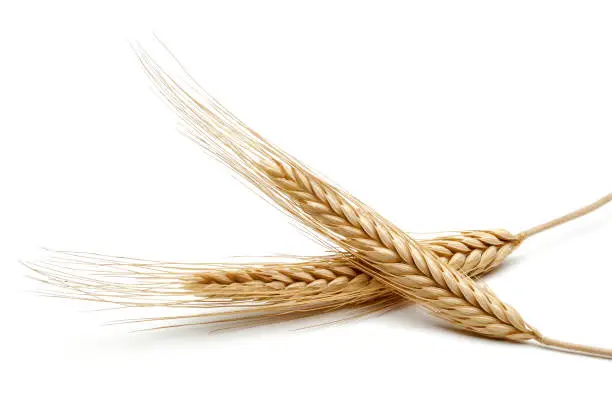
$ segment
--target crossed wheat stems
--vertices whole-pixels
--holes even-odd
[[[231,169],[269,201],[316,236],[328,251],[328,255],[313,257],[290,257],[242,263],[186,263],[142,260],[76,252],[54,252],[42,260],[26,263],[38,279],[57,289],[51,295],[136,307],[164,306],[197,309],[195,313],[164,318],[171,321],[165,327],[198,324],[202,322],[180,322],[185,318],[214,317],[213,322],[249,326],[347,309],[355,316],[384,311],[412,302],[459,329],[483,336],[518,342],[537,342],[543,345],[612,358],[611,350],[562,342],[545,336],[478,279],[496,268],[529,237],[588,213],[612,200],[612,193],[577,211],[517,234],[502,229],[467,231],[421,240],[415,239],[349,193],[325,180],[295,158],[273,145],[243,123],[203,90],[187,74],[180,80],[170,75],[141,48],[136,46],[137,55],[146,73],[179,117],[183,132],[211,156]]]

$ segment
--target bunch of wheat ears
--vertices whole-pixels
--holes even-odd
[[[468,231],[416,240],[350,194],[324,180],[296,159],[268,142],[234,116],[197,85],[190,76],[184,74],[180,80],[164,71],[141,47],[135,47],[139,59],[147,74],[180,118],[184,133],[213,157],[230,168],[271,202],[316,236],[329,252],[325,256],[269,258],[248,263],[184,263],[144,260],[75,252],[54,252],[39,261],[25,263],[35,274],[35,278],[55,288],[46,294],[134,307],[157,306],[200,309],[199,312],[150,320],[173,320],[167,327],[207,323],[247,326],[292,319],[345,309],[350,309],[349,318],[387,310],[413,302],[459,329],[484,336],[518,342],[535,341],[548,346],[612,358],[610,350],[567,343],[545,337],[508,304],[502,301],[484,284],[474,281],[497,267],[530,236],[588,213],[612,200],[612,193],[581,209],[515,235],[503,229]],[[197,321],[212,316],[215,320]]]

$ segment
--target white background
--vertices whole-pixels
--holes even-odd
[[[323,250],[176,131],[175,118],[152,89],[129,47],[128,39],[151,43],[154,31],[211,93],[259,132],[368,203],[409,232],[501,227],[517,232],[588,203],[612,190],[610,153],[612,93],[612,5],[608,2],[526,1],[431,1],[407,2],[250,2],[228,1],[166,2],[6,2],[0,14],[0,171],[1,348],[1,406],[298,406],[509,406],[557,403],[608,406],[611,361],[470,337],[444,329],[413,307],[384,315],[316,329],[292,330],[317,323],[318,319],[211,336],[203,329],[131,334],[131,327],[102,325],[117,316],[111,312],[87,312],[87,304],[37,297],[18,260],[27,258],[41,246],[157,259],[219,261],[233,255],[318,254]],[[567,341],[612,347],[610,308],[612,207],[527,241],[487,283],[544,334]]]

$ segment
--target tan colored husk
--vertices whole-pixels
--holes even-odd
[[[140,51],[139,56],[149,76],[174,108],[186,126],[185,133],[223,163],[234,170],[272,202],[323,239],[356,257],[365,271],[389,288],[429,310],[436,316],[448,321],[457,328],[485,336],[514,341],[536,340],[540,343],[577,351],[612,356],[611,351],[568,344],[548,339],[524,321],[517,311],[502,301],[487,287],[476,283],[466,275],[447,266],[430,250],[417,242],[356,198],[323,180],[295,159],[268,142],[242,123],[213,99],[197,88],[196,84],[191,84],[192,90],[201,94],[204,98],[194,98],[191,92],[171,78],[144,52]]]

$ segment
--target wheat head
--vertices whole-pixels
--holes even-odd
[[[275,261],[240,263],[193,263],[154,261],[76,252],[52,252],[40,262],[29,262],[25,264],[35,273],[34,278],[52,286],[44,293],[51,296],[111,303],[122,306],[160,306],[198,309],[198,313],[178,316],[177,321],[198,316],[203,324],[215,323],[215,330],[233,329],[273,323],[339,311],[345,311],[343,320],[391,310],[409,304],[407,300],[364,272],[355,258],[345,252],[316,257],[289,257],[283,261]],[[501,229],[468,231],[422,240],[441,260],[457,270],[476,278],[495,269],[522,241],[522,237]],[[216,310],[219,308],[234,308],[232,312]],[[172,327],[187,325],[175,322]],[[141,322],[148,319],[136,319],[132,322]],[[171,320],[170,315],[160,320]]]

